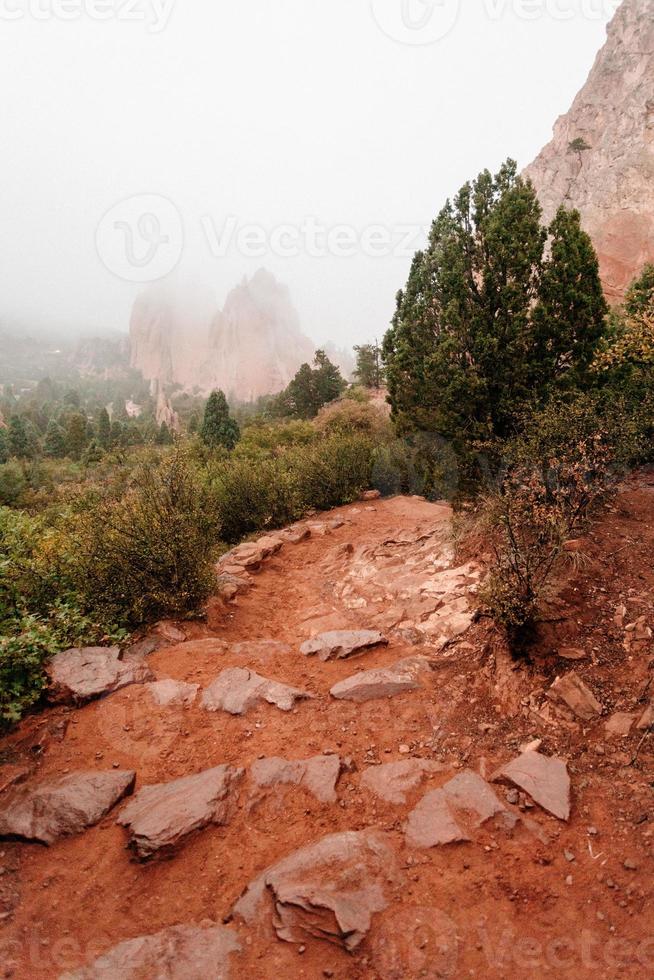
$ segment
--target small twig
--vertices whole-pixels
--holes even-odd
[[[634,756],[630,764],[632,766],[636,763],[640,750],[645,742],[649,737],[654,729],[654,726],[650,726],[644,734],[641,739],[638,745]]]

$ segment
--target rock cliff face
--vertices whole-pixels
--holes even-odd
[[[608,40],[598,55],[586,84],[576,98],[569,112],[557,121],[553,139],[525,172],[533,181],[544,208],[546,220],[551,220],[559,204],[579,208],[586,229],[592,237],[600,258],[602,275],[608,299],[619,302],[626,287],[647,262],[654,261],[654,0],[624,0],[608,29]]]
[[[298,315],[292,304],[288,289],[262,268],[250,280],[246,279],[229,293],[223,310],[217,313],[210,297],[195,294],[193,298],[176,296],[166,287],[154,287],[138,298],[134,307],[130,324],[131,366],[139,370],[145,378],[162,386],[173,384],[204,393],[220,387],[230,400],[247,401],[283,390],[302,363],[312,360],[316,346],[301,331]],[[346,359],[334,357],[348,373],[351,368]]]

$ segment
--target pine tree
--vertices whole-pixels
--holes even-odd
[[[21,458],[28,458],[31,454],[30,440],[26,421],[20,416],[16,415],[12,415],[9,420],[8,441],[9,455]]]
[[[87,422],[86,417],[78,413],[74,413],[68,417],[66,428],[66,450],[73,460],[79,460],[81,457],[87,444]]]
[[[531,183],[519,177],[515,163],[508,160],[494,178],[487,170],[443,208],[432,227],[427,250],[415,255],[406,289],[398,294],[396,312],[383,344],[389,393],[395,423],[404,431],[424,430],[445,437],[461,449],[514,434],[525,411],[570,373],[584,369],[601,334],[604,309],[594,251],[575,214],[560,211],[552,226],[552,255],[544,260],[547,231],[541,224],[541,209]]]
[[[172,445],[174,440],[166,423],[162,421],[156,438],[156,442],[158,445],[165,446]]]
[[[383,385],[384,375],[381,359],[382,351],[376,341],[375,344],[370,344],[355,346],[354,350],[356,354],[356,368],[354,373],[357,380],[362,386],[373,389],[378,389]]]
[[[601,283],[598,258],[590,238],[581,228],[581,217],[578,211],[569,211],[561,207],[549,229],[550,241],[550,253],[544,264],[539,287],[539,302],[533,313],[536,368],[533,381],[544,394],[546,387],[565,381],[578,384],[593,358],[597,345],[605,330],[605,320],[608,310]]]
[[[3,464],[7,462],[9,458],[9,443],[7,431],[4,427],[0,427],[0,464]]]
[[[43,447],[46,455],[55,458],[62,458],[66,455],[67,447],[67,434],[55,419],[51,419],[48,425],[44,439],[44,443]]]
[[[97,432],[97,440],[99,445],[105,450],[109,448],[111,440],[111,423],[109,415],[106,408],[104,406],[98,415]]]
[[[240,439],[240,431],[237,422],[230,416],[229,409],[224,393],[219,389],[211,393],[206,406],[201,431],[202,441],[211,448],[222,447],[231,451]]]
[[[338,367],[331,362],[323,350],[317,350],[314,359],[313,382],[316,414],[322,406],[340,397],[347,386]]]

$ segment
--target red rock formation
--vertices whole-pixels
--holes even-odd
[[[591,235],[600,258],[602,275],[608,299],[615,302],[621,299],[627,286],[647,262],[654,261],[654,0],[625,0],[608,28],[608,40],[598,55],[587,82],[576,98],[569,112],[556,122],[553,139],[525,172],[533,181],[544,209],[546,219],[550,221],[560,203],[580,209],[585,228]]]
[[[211,299],[204,295],[183,298],[166,287],[157,286],[142,294],[135,303],[130,324],[131,366],[139,370],[146,379],[162,385],[180,384],[186,391],[196,389],[205,394],[220,387],[230,400],[251,401],[263,395],[279,392],[286,386],[302,363],[312,361],[316,345],[303,334],[287,288],[262,268],[249,280],[245,279],[229,293],[223,310],[217,313]],[[348,374],[352,368],[346,358],[334,357]],[[334,358],[333,347],[328,353]]]

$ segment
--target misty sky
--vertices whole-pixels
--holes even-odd
[[[617,3],[609,0],[323,0],[0,0],[0,133],[0,324],[12,318],[85,332],[127,328],[132,301],[146,280],[170,271],[179,281],[210,284],[220,304],[233,284],[263,265],[289,285],[305,331],[316,340],[348,345],[383,334],[393,310],[394,296],[406,279],[411,253],[425,241],[423,232],[451,192],[485,166],[494,168],[509,154],[525,166],[550,137],[552,125],[583,84]]]

